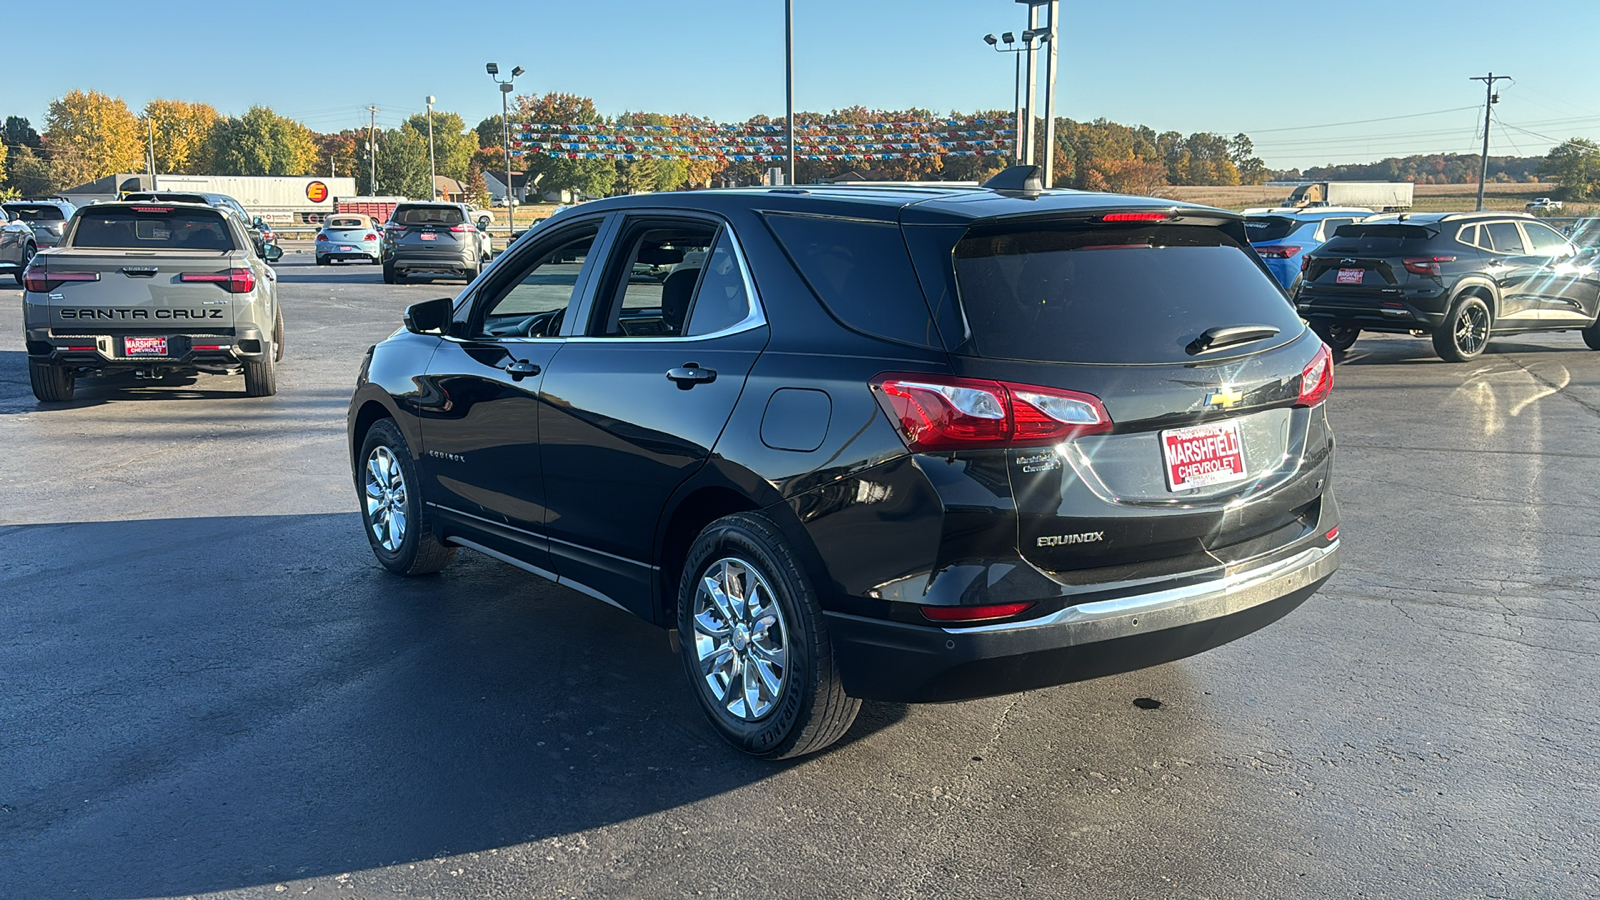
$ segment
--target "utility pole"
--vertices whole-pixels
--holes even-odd
[[[438,195],[436,184],[436,172],[432,114],[433,105],[436,99],[432,94],[426,97],[427,110],[430,169],[430,200],[437,199]]]
[[[1035,95],[1037,80],[1037,63],[1035,53],[1031,50],[1027,53],[1026,70],[1026,113],[1027,119],[1024,138],[1026,142],[1023,163],[1027,165],[1035,164],[1035,127],[1034,123]],[[1038,6],[1029,1],[1028,10],[1028,31],[1037,33],[1039,21]]]
[[[1049,28],[1047,36],[1048,46],[1046,61],[1045,124],[1043,147],[1043,187],[1048,189],[1053,187],[1053,163],[1055,135],[1055,89],[1059,8],[1059,0],[1049,0]]]
[[[155,164],[155,155],[153,141],[153,118],[147,115],[148,139],[149,170],[151,177],[151,181],[150,190],[156,190],[155,177],[156,173]]]
[[[1469,80],[1483,81],[1486,86],[1486,101],[1482,152],[1476,206],[1476,211],[1482,211],[1484,207],[1485,185],[1487,175],[1489,147],[1489,135],[1493,105],[1498,102],[1498,97],[1493,88],[1495,82],[1499,80],[1511,80],[1510,76],[1496,76],[1492,71],[1486,76],[1473,77]]]
[[[785,0],[786,28],[786,131],[787,149],[786,184],[792,186],[795,182],[795,134],[794,111],[794,51],[793,28],[793,0]]]
[[[370,196],[377,196],[376,177],[376,157],[375,118],[378,108],[370,105],[367,109],[370,115],[368,144],[371,178],[369,185]]]

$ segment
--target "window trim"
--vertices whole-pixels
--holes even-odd
[[[571,233],[594,227],[596,231],[590,254],[574,285],[573,298],[565,309],[569,312],[585,307],[592,285],[596,259],[608,253],[615,219],[614,214],[606,213],[596,216],[564,221],[549,229],[549,233],[530,241],[525,233],[522,246],[513,248],[504,255],[504,263],[497,259],[493,267],[517,268],[519,263],[554,248],[572,237]],[[459,323],[467,335],[445,334],[445,339],[460,343],[545,342],[569,340],[573,337],[567,332],[576,317],[564,317],[561,334],[537,337],[472,335],[475,323],[480,323],[485,310],[490,282],[481,278],[462,293],[457,304],[452,326]]]
[[[632,221],[655,219],[688,218],[710,223],[718,230],[712,241],[712,248],[723,233],[729,236],[749,301],[750,311],[744,319],[726,328],[702,335],[656,336],[647,337],[574,334],[564,338],[570,341],[586,343],[599,342],[615,343],[620,342],[633,346],[649,346],[711,340],[749,331],[766,326],[767,322],[762,302],[755,290],[754,282],[744,249],[731,223],[721,217],[698,211],[658,208],[629,210],[618,215],[614,238],[619,237]],[[591,281],[595,281],[594,289],[589,291],[583,309],[569,324],[583,323],[586,328],[599,300],[598,280],[591,275]],[[612,240],[606,250],[605,271],[611,268],[613,255],[622,245],[620,241]],[[697,282],[695,300],[700,286]],[[690,320],[686,315],[685,324]]]
[[[1476,246],[1481,250],[1501,256],[1514,257],[1530,255],[1526,246],[1529,242],[1526,236],[1521,230],[1517,221],[1510,219],[1503,220],[1488,220],[1480,222],[1480,234],[1481,238],[1493,244],[1493,239],[1489,232],[1489,228],[1494,225],[1501,224],[1510,225],[1518,234],[1525,246],[1519,251],[1501,250],[1494,247],[1486,247],[1480,244]]]

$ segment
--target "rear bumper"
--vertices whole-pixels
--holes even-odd
[[[1347,294],[1335,295],[1318,295],[1302,287],[1296,299],[1296,308],[1301,316],[1314,324],[1320,321],[1354,326],[1373,331],[1389,331],[1432,330],[1444,322],[1446,314],[1442,307],[1445,296],[1443,288],[1435,295],[1416,295],[1395,291],[1374,297]]]
[[[834,612],[827,613],[829,632],[848,694],[862,698],[906,702],[937,702],[998,695],[1136,670],[1187,657],[1247,635],[1279,619],[1309,598],[1337,570],[1340,544],[1336,541],[1302,550],[1289,557],[1199,583],[1068,607],[1040,618],[990,625],[945,628],[888,621]]]
[[[247,361],[259,361],[269,350],[269,342],[256,325],[247,325],[210,332],[105,332],[68,335],[57,334],[47,328],[29,328],[26,332],[26,351],[31,360],[80,370],[104,372],[151,369],[182,369],[205,366],[235,366]],[[130,335],[167,337],[169,355],[130,357],[119,355],[120,338]],[[94,349],[77,349],[92,345]]]

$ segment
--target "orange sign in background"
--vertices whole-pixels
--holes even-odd
[[[328,189],[326,185],[319,181],[313,181],[306,186],[306,196],[311,202],[318,203],[324,202],[328,196]]]

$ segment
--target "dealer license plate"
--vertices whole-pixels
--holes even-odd
[[[126,356],[167,356],[167,337],[125,337],[124,342],[124,351]]]
[[[1169,489],[1173,492],[1237,481],[1247,477],[1240,425],[1236,418],[1222,422],[1163,431],[1161,437]]]
[[[1357,268],[1341,268],[1338,272],[1336,282],[1339,284],[1362,284],[1365,270]]]
[[[427,241],[435,241],[437,238],[437,234],[424,232],[420,236],[422,240]]]
[[[341,246],[340,248],[341,252],[353,252],[357,249],[353,246]]]

